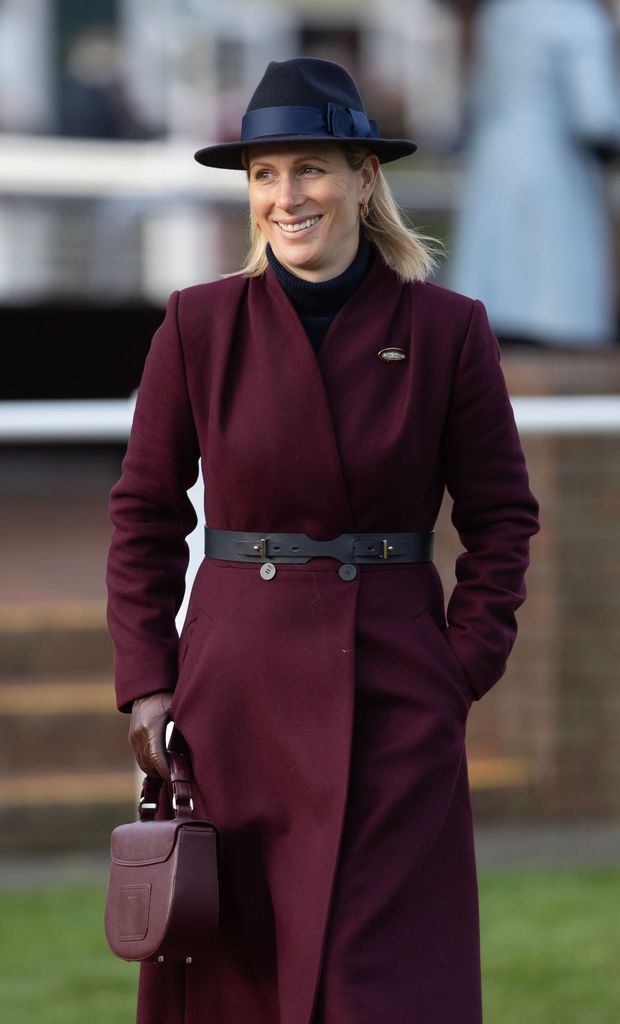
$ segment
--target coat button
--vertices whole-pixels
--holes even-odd
[[[275,565],[270,562],[266,562],[261,566],[260,571],[260,575],[262,579],[268,581],[274,578],[276,574],[277,570]]]
[[[357,574],[357,570],[355,566],[351,564],[344,564],[340,566],[338,571],[340,578],[345,581],[349,581],[355,579]]]

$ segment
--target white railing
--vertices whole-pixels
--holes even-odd
[[[0,443],[8,444],[49,443],[124,443],[128,438],[134,407],[134,400],[108,400],[34,401],[0,401]],[[516,396],[511,399],[519,431],[523,435],[589,434],[614,433],[620,430],[620,395],[581,395],[577,396]]]
[[[34,401],[0,402],[0,444],[93,443],[125,443],[129,434],[135,402],[131,400]],[[620,431],[620,395],[600,396],[517,396],[511,399],[517,423],[521,436],[614,434]],[[203,556],[203,534],[204,522],[203,501],[204,491],[202,478],[200,474],[189,494],[198,516],[198,526],[188,538],[190,557],[186,580],[186,596],[177,616],[178,629],[184,621],[191,584]]]
[[[179,196],[204,200],[244,202],[246,193],[245,176],[199,165],[193,158],[193,151],[199,147],[190,141],[119,141],[79,140],[0,134],[0,196],[33,197],[109,198],[135,196],[145,199],[174,198]]]
[[[142,198],[177,198],[246,203],[246,183],[244,174],[198,165],[193,159],[193,153],[205,140],[180,137],[163,140],[131,141],[123,140],[105,141],[0,133],[0,197],[37,197],[108,198],[138,195]],[[387,176],[401,204],[418,210],[451,209],[457,204],[460,179],[460,161],[438,159],[427,164],[421,160],[410,167],[387,167]],[[620,173],[614,169],[608,176],[610,198],[614,212],[620,210]]]
[[[62,197],[94,199],[137,196],[144,200],[177,199],[245,204],[247,200],[246,174],[199,165],[193,158],[193,152],[204,142],[187,138],[149,141],[108,141],[0,134],[0,197]],[[411,171],[388,168],[388,177],[401,204],[421,210],[454,207],[459,179],[458,169],[439,161],[432,166],[419,165]]]
[[[521,435],[545,435],[570,434],[575,435],[609,433],[614,433],[620,430],[620,395],[578,395],[574,396],[516,396],[511,399],[518,428]]]
[[[11,401],[0,402],[0,443],[10,444],[29,443],[64,443],[127,442],[134,409],[134,400],[111,400]]]

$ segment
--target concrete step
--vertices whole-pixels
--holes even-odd
[[[14,606],[0,605],[0,677],[26,677],[32,679],[49,676],[87,674],[102,671],[111,672],[113,652],[106,625],[104,604],[100,601],[65,601],[56,603],[46,602],[21,603]]]
[[[131,775],[122,782],[122,788],[127,790],[128,796],[117,795],[113,799],[111,792],[106,799],[89,798],[88,789],[97,791],[93,780],[83,792],[83,799],[75,803],[53,801],[33,806],[25,802],[0,805],[0,857],[19,853],[36,854],[52,851],[63,853],[73,853],[79,851],[105,851],[109,849],[110,833],[115,826],[135,819],[137,814]]]
[[[138,780],[134,759],[127,740],[128,719],[117,712],[114,706],[110,678],[98,677],[79,681],[11,682],[3,687],[0,699],[0,854],[51,850],[60,851],[103,849],[107,846],[111,829],[117,824],[135,818]]]
[[[135,763],[127,739],[128,719],[116,711],[112,673],[112,650],[106,627],[103,602],[87,600],[0,605],[0,854],[16,854],[20,852],[106,849],[112,827],[135,817],[137,786]]]
[[[135,818],[138,783],[133,755],[127,741],[128,719],[116,711],[112,673],[112,650],[106,627],[104,605],[100,600],[0,603],[0,855],[29,851],[62,851],[106,849],[113,825]],[[470,779],[477,806],[494,808],[509,792],[513,803],[526,795],[532,780],[530,763],[518,758],[491,756],[480,751],[470,759]]]
[[[12,678],[3,682],[0,692],[0,776],[12,775],[23,764],[29,772],[52,771],[71,771],[77,774],[94,769],[112,771],[131,764],[132,756],[127,740],[128,718],[118,713],[115,706],[112,678],[108,674],[82,677],[60,676],[37,680]]]

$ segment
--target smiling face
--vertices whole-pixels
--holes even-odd
[[[347,162],[344,147],[333,143],[324,144],[311,142],[294,145],[253,146],[249,148],[249,201],[255,221],[281,264],[294,274],[309,281],[326,281],[344,272],[355,258],[359,242],[360,206],[370,199],[379,164],[377,157],[369,154],[360,170],[353,170]]]

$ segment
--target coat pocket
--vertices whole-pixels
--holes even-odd
[[[469,706],[474,698],[474,693],[463,668],[442,630],[428,611],[424,611],[414,618],[414,626],[426,645],[441,664],[450,682],[457,687]]]
[[[186,709],[191,706],[199,676],[200,656],[205,646],[206,639],[212,627],[213,621],[205,612],[198,610],[187,618],[180,635],[178,651],[178,666],[177,681],[172,700],[171,716],[176,726],[180,726],[184,717]]]
[[[178,675],[186,674],[201,646],[202,639],[213,623],[211,617],[200,609],[194,614],[187,618],[180,635],[178,650]]]

